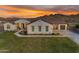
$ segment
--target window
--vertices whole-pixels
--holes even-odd
[[[60,28],[61,30],[65,30],[65,25],[61,25]]]
[[[48,26],[46,26],[46,31],[48,31]]]
[[[32,26],[32,31],[34,31],[34,26]]]
[[[10,29],[10,25],[7,25],[7,29]]]
[[[39,31],[41,31],[41,26],[39,26]]]

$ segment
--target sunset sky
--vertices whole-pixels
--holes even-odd
[[[41,16],[45,15],[54,14],[60,14],[70,15],[74,14],[72,15],[79,14],[79,6],[77,5],[0,5],[0,17],[21,17],[32,18]]]

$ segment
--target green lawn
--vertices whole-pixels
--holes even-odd
[[[79,52],[79,46],[72,41],[68,38],[66,37],[63,38],[59,37],[61,38],[57,37],[54,37],[50,38],[52,37],[48,38],[50,37],[46,38],[48,37],[44,38],[46,37],[42,38],[41,37],[37,38],[38,37],[33,38],[29,37],[30,38],[21,38],[16,36],[11,32],[2,32],[4,33],[0,33],[0,53],[2,51],[3,53],[5,49],[6,50],[9,50],[4,52],[45,52],[46,53],[47,52],[51,53],[52,52]]]

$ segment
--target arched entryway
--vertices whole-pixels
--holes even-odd
[[[16,23],[17,27],[17,31],[18,30],[22,31],[19,33],[23,34],[27,34],[27,27],[26,23]]]

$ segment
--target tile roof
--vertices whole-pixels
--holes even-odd
[[[42,20],[51,24],[67,24],[67,22],[63,19],[65,18],[49,18],[51,19],[47,18],[41,18],[41,19]],[[4,23],[6,22],[10,22],[10,23],[14,24],[16,23],[14,22],[19,20],[25,22],[25,20],[29,21],[29,23],[30,23],[40,20],[40,19],[40,18],[30,19],[26,19],[26,18],[22,20],[21,19],[13,20],[5,20]]]

